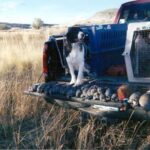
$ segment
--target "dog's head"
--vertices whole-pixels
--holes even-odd
[[[87,44],[89,40],[88,39],[88,34],[86,30],[85,32],[82,28],[78,27],[70,27],[68,30],[67,34],[66,32],[66,36],[67,40],[71,43],[74,43],[80,40],[81,40]]]
[[[88,45],[89,41],[88,36],[89,35],[80,28],[78,27],[71,27],[66,34],[66,39],[64,41],[64,50],[65,56],[69,56],[68,55],[72,50],[73,49],[80,49],[82,52],[82,48],[81,43],[83,44],[84,43],[86,45]],[[74,45],[75,44],[72,43],[79,43]]]

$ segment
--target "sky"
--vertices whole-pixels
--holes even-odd
[[[78,20],[86,19],[92,16],[97,12],[107,9],[114,8],[119,8],[122,3],[130,1],[128,0],[0,0],[0,22],[21,23],[27,23],[31,24],[33,22],[34,18],[40,18],[45,22],[43,23],[58,24],[63,24],[71,22],[75,22]]]

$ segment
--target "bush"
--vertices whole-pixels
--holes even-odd
[[[0,24],[0,30],[6,30],[10,28],[5,24]]]
[[[43,21],[39,18],[35,18],[32,24],[32,27],[36,29],[40,29],[43,25]]]

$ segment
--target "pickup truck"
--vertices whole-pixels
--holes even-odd
[[[42,97],[48,102],[53,104],[54,103],[60,106],[70,108],[101,117],[109,117],[114,118],[127,119],[132,116],[133,119],[141,120],[145,119],[150,121],[150,99],[149,92],[150,74],[150,46],[150,24],[149,20],[150,14],[150,0],[136,0],[138,1],[133,1],[122,4],[115,17],[114,24],[96,25],[85,25],[69,27],[67,33],[64,35],[56,35],[50,36],[48,41],[45,42],[45,46],[49,46],[49,52],[43,52],[43,73],[47,73],[48,77],[45,83],[36,83],[24,93],[28,95]],[[68,40],[73,43],[79,31],[85,32],[86,38],[85,43],[89,51],[88,63],[90,67],[90,72],[91,74],[86,77],[84,84],[78,87],[73,87],[69,85],[68,86],[69,76],[65,74],[67,69],[64,51],[64,40]],[[118,92],[123,89],[124,98],[120,100]],[[49,55],[53,61],[49,61]],[[50,52],[54,52],[51,56]]]

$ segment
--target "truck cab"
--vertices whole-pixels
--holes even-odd
[[[135,0],[137,1],[133,1],[122,4],[116,15],[114,22],[114,24],[123,23],[141,22],[150,21],[150,0]]]

